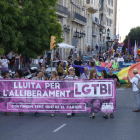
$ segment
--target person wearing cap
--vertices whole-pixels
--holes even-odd
[[[84,72],[81,76],[81,79],[88,79],[90,75],[89,68],[87,67],[84,68]]]
[[[137,85],[140,79],[140,75],[138,74],[138,70],[136,69],[133,70],[134,77],[131,79],[128,75],[128,81],[131,85],[132,83],[132,89],[135,101],[136,101],[136,107],[138,107],[134,110],[132,111],[135,112],[140,112],[140,92],[138,88],[137,89]]]
[[[70,78],[70,80],[75,79],[75,80],[79,78],[75,75],[75,69],[72,67],[71,66],[68,70],[69,72],[69,76],[68,74],[65,78],[65,80],[69,80]],[[75,116],[75,113],[67,113],[67,118],[70,118],[72,116],[70,115]]]

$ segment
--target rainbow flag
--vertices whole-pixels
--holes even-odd
[[[113,73],[118,76],[118,77],[120,81],[120,83],[128,83],[127,76],[128,78],[128,74],[132,80],[133,76],[134,78],[133,70],[136,69],[140,70],[140,62],[139,62],[137,63],[136,63],[130,66],[119,71],[114,71]],[[97,71],[98,73],[98,77],[102,76],[101,75],[101,71],[103,70],[106,70],[107,73],[109,73],[109,69],[108,68],[104,68],[99,66],[96,66]],[[84,68],[87,67],[90,69],[91,67],[89,65],[85,66],[73,65],[73,67],[75,67],[79,69],[81,74],[84,73]],[[139,70],[139,74],[140,76],[140,72]]]

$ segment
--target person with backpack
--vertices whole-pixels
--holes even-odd
[[[132,83],[132,89],[135,101],[136,101],[136,107],[138,107],[134,110],[132,111],[135,112],[140,112],[140,75],[138,74],[138,70],[136,69],[133,70],[134,77],[131,79],[128,75],[128,81],[131,85]]]

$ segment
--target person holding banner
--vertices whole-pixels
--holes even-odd
[[[101,76],[102,75],[100,79],[104,79],[108,78],[106,70],[102,70],[101,72]],[[103,117],[103,118],[108,119],[108,114],[106,112],[104,116]]]
[[[7,79],[11,79],[10,76],[9,72],[7,71],[5,71],[4,74],[4,78]],[[5,112],[4,115],[10,116],[10,113],[9,112]],[[4,100],[7,100],[9,98],[6,99],[5,97]],[[7,105],[7,103],[4,104]]]
[[[48,80],[58,80],[57,76],[57,72],[56,71],[52,71],[51,76],[52,77]],[[53,113],[52,112],[51,117],[54,117],[55,114]]]
[[[16,79],[24,79],[24,76],[22,71],[21,70],[17,70],[16,72],[16,76],[19,77]],[[24,116],[25,115],[24,112],[20,112],[19,111],[18,116],[22,116],[20,115]]]
[[[68,69],[69,75],[68,74],[65,78],[65,80],[70,80],[68,79],[72,80],[75,79],[75,80],[79,78],[75,75],[75,69],[72,67],[71,67]],[[72,116],[75,116],[75,113],[70,114],[72,113],[67,113],[67,118],[70,118],[72,114]]]
[[[118,76],[114,74],[113,73],[113,68],[111,67],[110,66],[109,71],[108,78],[110,79],[114,79],[115,80],[117,85],[120,86],[120,82]],[[112,114],[111,112],[110,118],[114,118],[113,112]]]
[[[96,70],[92,70],[90,73],[89,79],[93,80],[94,79],[98,79],[97,75],[97,71]],[[95,118],[94,112],[95,113],[96,113],[94,109],[93,109],[91,109],[91,114],[90,118]],[[98,105],[99,107],[99,101],[94,100],[96,101],[91,100],[91,103],[89,104],[93,104],[93,108],[94,108],[94,101],[95,103],[96,104],[98,104],[97,107]]]
[[[36,73],[36,77],[33,77],[32,80],[44,80],[44,78],[42,76],[42,72],[41,71],[37,71]],[[35,112],[35,116],[38,117],[39,117],[39,113],[37,112]]]

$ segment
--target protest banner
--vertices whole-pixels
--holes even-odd
[[[57,113],[83,113],[90,112],[92,111],[96,113],[101,111],[105,113],[109,113],[116,112],[116,82],[113,80],[108,79],[106,80],[75,80],[53,81],[48,81],[26,80],[0,80],[0,111],[5,112],[26,112]]]

